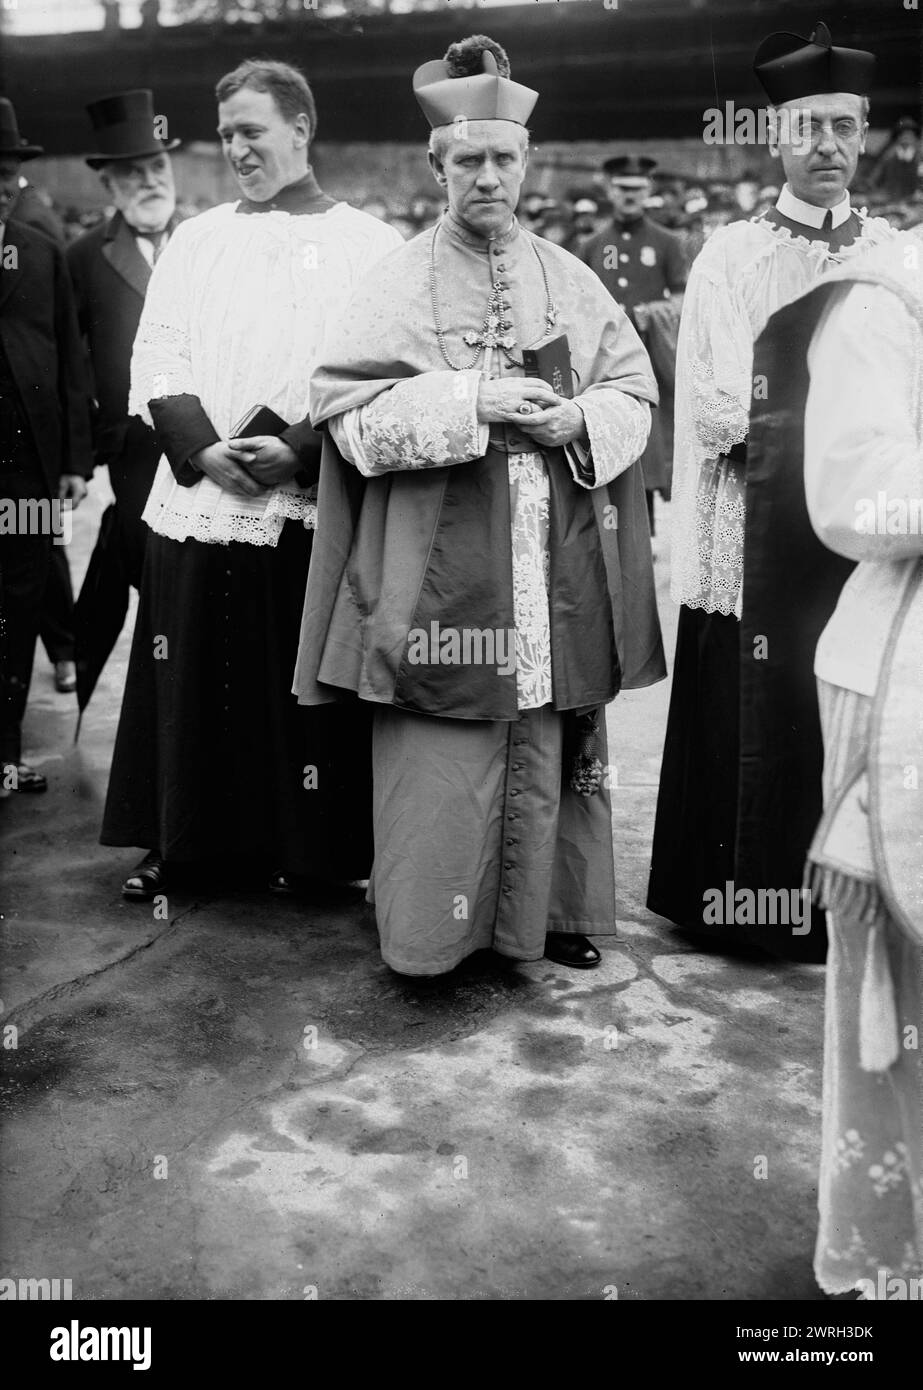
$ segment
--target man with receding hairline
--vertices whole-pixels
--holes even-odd
[[[310,878],[365,878],[370,864],[368,734],[362,710],[300,710],[291,693],[300,615],[314,536],[319,442],[308,415],[308,383],[328,320],[337,316],[354,282],[401,240],[396,231],[321,192],[308,160],[317,121],[314,98],[302,72],[284,63],[247,61],[217,83],[218,134],[242,196],[179,226],[154,268],[133,353],[130,408],[155,428],[163,453],[143,517],[150,529],[140,603],[104,818],[102,842],[149,850],[123,885],[124,896],[144,900],[163,890],[175,866],[211,861],[226,875],[231,865],[249,865],[276,892],[295,892]]]

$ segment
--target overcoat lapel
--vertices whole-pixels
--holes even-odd
[[[102,254],[120,277],[143,299],[146,293],[151,274],[151,270],[138,248],[135,239],[121,215],[117,213],[110,222],[109,233],[102,246]]]

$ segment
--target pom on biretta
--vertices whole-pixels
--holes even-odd
[[[754,70],[769,99],[774,105],[814,95],[841,92],[867,96],[872,82],[876,58],[869,51],[833,46],[830,32],[825,24],[819,22],[808,39],[788,32],[773,33],[760,44],[754,59]]]
[[[502,47],[485,35],[477,35],[450,46],[443,59],[425,63],[416,70],[413,77],[414,94],[430,125],[434,127],[452,124],[456,119],[481,120],[506,120],[524,127],[538,99],[537,92],[511,80],[509,60]]]

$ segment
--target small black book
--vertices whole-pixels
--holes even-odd
[[[522,352],[526,375],[544,380],[559,397],[572,399],[574,395],[573,373],[567,335],[561,335],[551,341],[534,349],[526,349]]]
[[[245,414],[232,431],[229,437],[233,439],[263,435],[279,437],[289,424],[270,408],[264,405],[255,405]]]

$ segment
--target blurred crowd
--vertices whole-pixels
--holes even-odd
[[[780,184],[766,183],[748,171],[734,181],[715,179],[699,180],[662,167],[652,177],[652,191],[645,208],[648,217],[681,235],[689,264],[713,230],[732,222],[758,215],[776,203]],[[853,203],[883,217],[900,231],[923,223],[923,149],[918,122],[906,116],[895,125],[882,152],[861,162],[853,192]],[[538,187],[524,192],[520,207],[520,218],[529,229],[579,255],[584,243],[599,230],[611,215],[605,177],[598,175],[583,183],[575,183],[557,197]],[[443,212],[443,204],[428,190],[421,190],[408,198],[391,200],[374,195],[356,201],[360,209],[392,225],[407,240],[433,224]],[[21,195],[20,218],[25,210],[22,201],[32,201],[37,223],[43,209],[55,239],[70,242],[112,215],[112,209],[102,205],[86,212],[57,203],[51,190],[33,188]],[[189,218],[206,209],[202,198],[178,202],[179,215]]]

